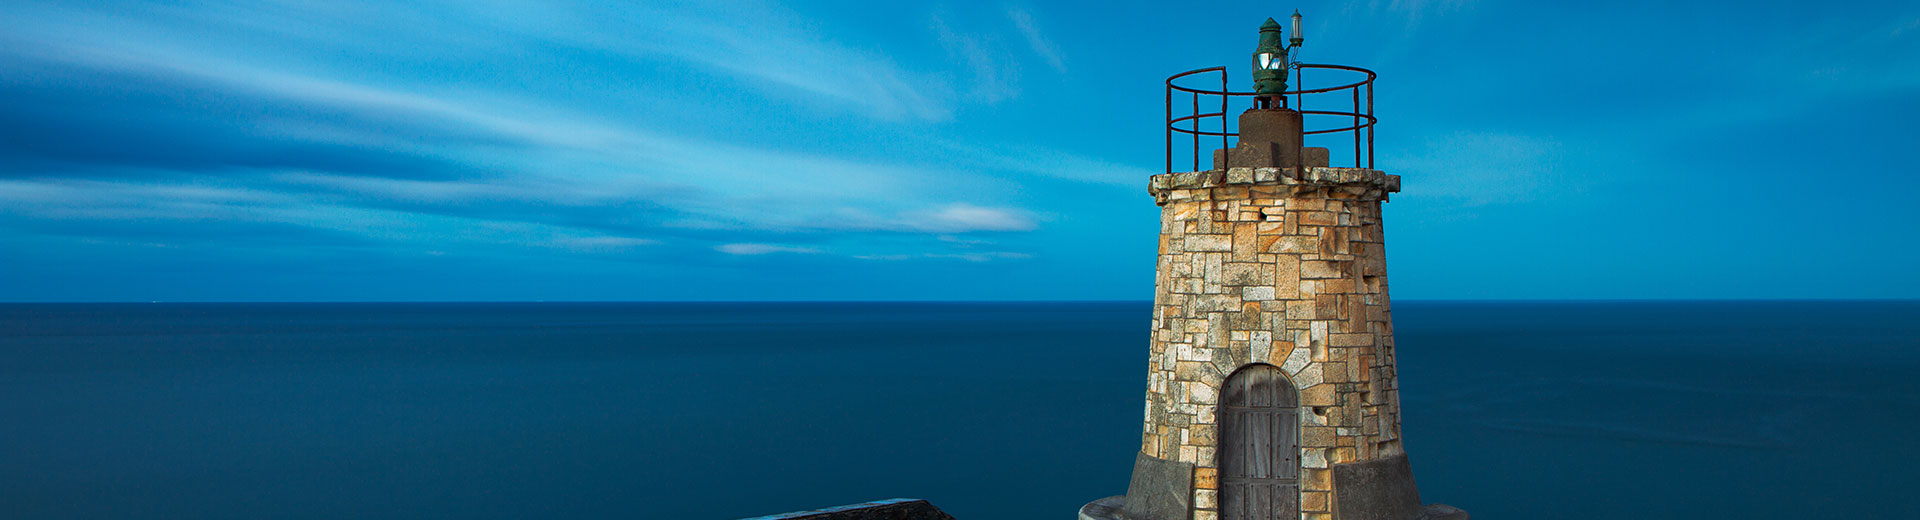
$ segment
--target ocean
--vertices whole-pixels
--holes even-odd
[[[1139,437],[1149,328],[1148,303],[430,303],[408,304],[0,304],[0,519],[558,518],[729,519],[894,497],[924,497],[960,519],[1067,519],[1086,501],[1124,492]],[[1479,519],[1913,518],[1920,515],[1920,301],[1480,302],[1403,301],[1395,304],[1405,442],[1423,498],[1462,507]]]

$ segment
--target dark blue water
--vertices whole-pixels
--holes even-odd
[[[858,304],[310,304],[0,305],[0,518],[734,518],[898,496],[926,497],[963,520],[1068,518],[1084,501],[1123,492],[1139,435],[1148,320],[1146,303]],[[1920,302],[1447,303],[1401,302],[1396,305],[1407,444],[1425,498],[1460,505],[1482,519],[1910,518],[1920,514],[1920,442]]]

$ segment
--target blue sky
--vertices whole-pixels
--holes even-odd
[[[1351,64],[1379,70],[1377,166],[1405,180],[1387,211],[1388,258],[1397,299],[1772,298],[1906,298],[1920,296],[1916,153],[1920,136],[1920,4],[1897,3],[1638,2],[1589,9],[1546,2],[1195,3],[759,2],[248,2],[12,2],[0,15],[0,301],[1150,299],[1158,212],[1143,186],[1162,166],[1162,79],[1190,68],[1229,64],[1239,89],[1260,20],[1298,10],[1306,17],[1305,61]]]

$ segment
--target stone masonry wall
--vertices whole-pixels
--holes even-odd
[[[1156,175],[1149,188],[1162,210],[1149,380],[1142,449],[1147,456],[1195,464],[1194,520],[1217,519],[1216,409],[1220,386],[1230,373],[1247,364],[1264,363],[1281,367],[1301,392],[1301,510],[1304,519],[1331,519],[1332,465],[1399,454],[1399,404],[1381,223],[1381,204],[1399,187],[1399,178],[1368,169],[1312,167],[1301,176],[1290,169],[1263,168]]]

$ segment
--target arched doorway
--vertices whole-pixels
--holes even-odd
[[[1219,464],[1219,508],[1221,520],[1295,520],[1299,518],[1298,392],[1280,369],[1271,365],[1255,364],[1240,369],[1229,377],[1222,389],[1218,414],[1220,433],[1216,457]]]

